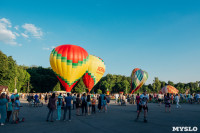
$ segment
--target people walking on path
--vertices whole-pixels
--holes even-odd
[[[177,93],[175,97],[176,104],[176,108],[182,107],[181,106],[179,103],[179,97]]]

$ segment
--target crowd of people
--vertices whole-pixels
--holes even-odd
[[[60,94],[54,93],[49,93],[19,94],[8,94],[2,93],[0,97],[0,122],[3,126],[7,120],[7,122],[18,123],[19,121],[19,113],[21,105],[19,100],[20,98],[25,99],[27,98],[28,103],[32,105],[37,108],[40,103],[46,103],[48,108],[48,113],[46,119],[46,121],[54,122],[56,120],[61,120],[65,121],[68,114],[68,121],[71,121],[71,110],[76,110],[76,116],[84,116],[88,115],[95,114],[98,108],[98,112],[107,112],[108,106],[112,98],[115,102],[119,105],[136,104],[137,106],[137,113],[136,122],[138,119],[143,108],[144,112],[144,122],[147,122],[148,102],[157,102],[160,107],[162,103],[165,104],[165,112],[171,112],[171,104],[176,104],[176,108],[181,108],[180,102],[191,103],[191,104],[195,103],[199,104],[200,100],[200,94],[187,94],[189,95],[181,94],[168,94],[170,93],[164,94],[148,94],[145,90],[142,94],[122,95],[124,94],[107,95],[103,94],[97,95],[99,94],[85,94],[87,93],[80,94],[73,94],[69,93],[65,94],[59,93]],[[64,113],[62,115],[62,109]],[[54,116],[56,111],[56,117]],[[12,115],[12,121],[10,119]]]
[[[57,108],[57,119],[55,120],[59,120],[64,119],[62,120],[66,121],[67,111],[69,115],[68,120],[71,121],[71,110],[74,109],[72,110],[76,109],[76,115],[79,116],[84,116],[94,114],[96,113],[96,108],[98,108],[99,112],[107,112],[107,109],[110,101],[110,97],[107,95],[102,94],[100,95],[94,95],[83,93],[85,94],[75,94],[71,95],[70,93],[67,93],[67,95],[62,96],[61,92],[57,97],[55,93],[53,93],[49,99],[48,105],[47,106],[49,110],[46,121],[48,122],[49,121],[53,122],[54,120],[54,113]],[[63,108],[64,112],[63,117],[61,115],[61,111]],[[98,100],[98,104],[97,102]]]
[[[20,107],[22,107],[20,103],[19,96],[18,94],[12,94],[10,97],[4,93],[2,93],[0,97],[0,117],[1,115],[0,122],[2,127],[4,125],[6,121],[9,122],[11,118],[11,114],[12,116],[12,123],[18,123],[19,121],[19,115]]]

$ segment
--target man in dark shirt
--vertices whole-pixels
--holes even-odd
[[[69,111],[69,121],[71,121],[71,102],[72,98],[69,93],[67,93],[67,97],[65,97],[65,100],[66,106],[64,110],[64,115],[63,119],[65,122],[66,119],[66,114],[68,109]]]

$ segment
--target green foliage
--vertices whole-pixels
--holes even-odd
[[[53,91],[61,91],[60,83],[59,81],[53,89]]]
[[[55,87],[58,82],[58,80],[55,74],[51,68],[44,68],[40,66],[38,67],[33,66],[35,67],[31,67],[27,69],[27,72],[31,75],[30,82],[32,86],[31,91],[32,92],[40,92],[44,93],[47,92],[52,91],[54,87]]]
[[[72,90],[73,93],[80,93],[88,91],[87,89],[86,91],[86,88],[83,82],[82,77],[77,83]]]
[[[24,66],[18,66],[11,56],[7,57],[1,50],[0,52],[0,85],[7,86],[9,87],[9,92],[13,92],[15,88],[15,80],[16,82],[16,87],[19,93],[20,92],[45,92],[54,91],[65,90],[65,89],[60,83],[55,74],[51,68],[44,68],[40,66],[34,66],[30,67]],[[110,91],[110,93],[120,93],[118,92],[122,91],[125,93],[130,93],[131,87],[131,78],[126,76],[118,75],[107,74],[106,76],[102,77],[102,78],[93,88],[91,92],[92,93],[106,93],[106,91]],[[158,77],[155,77],[153,84],[144,85],[136,92],[135,93],[143,92],[145,89],[149,93],[155,92],[158,93],[162,87],[166,86],[167,85],[171,85],[175,87],[179,90],[180,93],[185,93],[186,89],[190,89],[190,93],[195,93],[200,91],[200,86],[199,88],[200,81],[193,82],[187,83],[179,83],[175,84],[171,81],[166,82],[162,81],[159,80]],[[75,92],[77,93],[88,92],[88,91],[83,82],[82,77],[77,83],[72,90],[73,94]],[[29,85],[29,89],[28,91],[28,87]]]
[[[0,85],[7,86],[8,86],[10,92],[13,92],[15,88],[19,91],[17,92],[25,92],[26,89],[27,91],[28,86],[26,86],[28,82],[29,80],[30,82],[30,76],[27,72],[22,66],[18,66],[11,56],[7,57],[1,50],[0,52]]]
[[[152,85],[154,93],[155,92],[159,92],[160,89],[161,91],[161,83],[158,78],[159,77],[155,77],[154,82]]]
[[[102,94],[102,90],[100,89],[98,89],[97,92],[98,94]]]

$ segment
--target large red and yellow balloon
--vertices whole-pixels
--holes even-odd
[[[170,85],[168,85],[164,87],[160,90],[160,94],[161,93],[165,94],[168,93],[178,94],[179,91],[174,87]]]
[[[101,58],[91,55],[89,55],[89,63],[88,68],[86,72],[83,77],[83,81],[86,87],[87,88],[88,88],[89,93],[92,89],[98,82],[102,77],[104,74],[105,70],[105,66],[104,62]]]
[[[67,92],[70,92],[71,90],[78,81],[84,74],[88,68],[89,60],[89,56],[86,50],[79,46],[67,44],[68,45],[61,45],[53,49],[50,55],[50,64],[57,77],[61,83],[65,88]]]
[[[132,71],[131,76],[131,86],[132,92],[130,93],[133,93],[142,87],[142,86],[146,81],[148,78],[148,73],[145,71],[138,68],[136,68]]]

